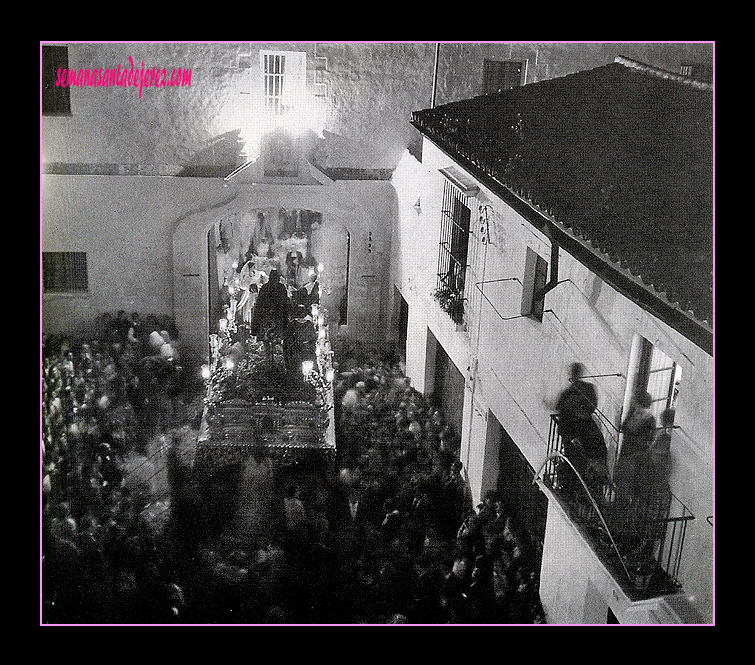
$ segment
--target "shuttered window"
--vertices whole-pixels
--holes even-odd
[[[70,97],[70,88],[66,86],[56,86],[58,69],[68,70],[68,50],[66,46],[54,45],[42,45],[42,116],[71,116]]]
[[[529,247],[527,251],[525,266],[525,273],[523,282],[522,315],[530,317],[542,322],[544,308],[544,296],[542,292],[547,282],[548,272],[548,262]]]
[[[517,87],[522,85],[525,63],[520,61],[502,61],[485,59],[483,65],[483,94],[488,94],[495,93]]]
[[[42,257],[43,261],[42,266],[43,293],[77,293],[88,292],[88,282],[87,257],[85,252],[43,252]]]

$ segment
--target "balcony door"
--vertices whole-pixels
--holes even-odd
[[[672,413],[676,408],[682,377],[681,367],[671,358],[645,338],[637,334],[633,341],[624,406],[624,413],[627,413],[632,396],[643,391],[650,393],[652,401],[651,409],[656,418],[656,422],[660,426],[662,414],[669,409]]]

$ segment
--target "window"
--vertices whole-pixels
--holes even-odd
[[[544,307],[544,299],[543,290],[547,282],[548,262],[528,246],[525,264],[525,273],[523,282],[522,315],[530,317],[542,322]]]
[[[524,78],[525,66],[526,62],[512,61],[502,61],[485,59],[483,63],[483,94],[487,94],[496,93],[516,87],[521,86]]]
[[[690,78],[703,83],[712,83],[712,68],[707,66],[694,63],[685,63],[680,66],[680,74],[685,77]]]
[[[463,322],[463,305],[471,213],[465,197],[450,181],[445,181],[444,187],[438,269],[436,298],[441,306],[458,325]]]
[[[286,52],[262,51],[260,55],[263,74],[265,108],[273,115],[285,115],[290,113],[295,109],[301,109],[303,105],[303,98],[306,80],[306,52]]]
[[[43,293],[52,293],[88,292],[88,276],[86,252],[42,252],[42,262]]]
[[[56,86],[58,69],[68,69],[68,51],[66,46],[48,45],[42,47],[42,116],[71,116],[70,101],[70,88],[66,86]]]

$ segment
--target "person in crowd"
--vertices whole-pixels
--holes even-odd
[[[130,323],[126,337],[126,343],[137,349],[143,345],[144,341],[144,326],[139,313],[135,311],[130,316]]]
[[[243,323],[247,324],[251,324],[254,308],[259,291],[265,282],[266,278],[265,273],[256,268],[257,256],[251,256],[244,264],[239,271],[238,278],[238,284],[241,291],[238,308],[238,315]]]
[[[312,305],[320,303],[320,290],[317,272],[310,272],[308,281],[300,288],[295,291],[294,295],[294,299],[297,304],[303,305],[308,309],[310,309]]]
[[[299,251],[289,251],[286,256],[286,281],[292,294],[299,288],[303,266],[303,254]]]
[[[454,560],[451,570],[445,577],[439,593],[445,617],[444,623],[468,623],[470,615],[470,605],[468,596],[469,582],[469,561],[463,557],[458,557]]]

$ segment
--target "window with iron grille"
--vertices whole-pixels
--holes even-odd
[[[88,292],[88,282],[87,259],[85,252],[42,252],[42,269],[43,293],[79,293]]]
[[[294,109],[301,106],[306,82],[306,52],[262,51],[260,55],[263,74],[265,105],[268,111],[274,115],[286,115]]]
[[[712,68],[696,63],[683,63],[680,67],[680,75],[705,83],[712,83]]]
[[[444,185],[443,205],[442,209],[436,298],[441,306],[457,324],[463,322],[465,282],[470,228],[471,212],[465,198],[456,187],[447,181]]]
[[[517,87],[522,85],[523,74],[525,67],[525,63],[520,61],[502,61],[485,59],[483,63],[483,94],[488,94],[495,93]]]

